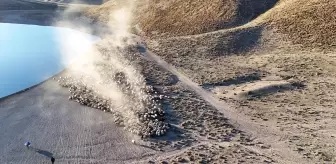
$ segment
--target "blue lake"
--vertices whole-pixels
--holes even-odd
[[[33,86],[44,81],[65,69],[69,65],[71,60],[74,60],[87,51],[93,43],[99,39],[98,37],[74,30],[60,27],[43,26],[16,24],[0,23],[0,98],[7,96]]]

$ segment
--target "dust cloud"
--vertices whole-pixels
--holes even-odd
[[[95,27],[91,24],[92,20],[82,17],[76,21],[72,21],[79,9],[76,7],[70,7],[61,13],[61,19],[53,23],[57,26],[66,27],[88,33],[97,32],[101,34],[104,33],[93,46],[86,37],[76,34],[64,37],[62,33],[57,34],[64,64],[69,65],[64,75],[58,79],[61,85],[68,88],[71,93],[69,99],[74,100],[84,105],[100,109],[114,114],[116,123],[121,125],[131,132],[144,136],[160,135],[166,132],[167,126],[159,117],[163,115],[163,111],[150,94],[148,94],[150,87],[146,86],[145,79],[133,64],[133,58],[136,58],[136,43],[134,35],[130,33],[132,17],[132,12],[136,7],[136,0],[127,0],[122,3],[123,5],[109,14],[109,20],[105,29]],[[74,58],[74,54],[81,54],[77,56]],[[103,29],[105,31],[98,31]]]

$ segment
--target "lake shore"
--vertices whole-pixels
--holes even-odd
[[[2,147],[0,151],[0,158],[3,163],[41,163],[50,162],[50,155],[56,159],[56,163],[125,163],[125,161],[129,163],[135,162],[142,158],[156,153],[155,150],[130,142],[137,137],[126,132],[115,124],[110,114],[89,108],[68,100],[69,94],[65,88],[60,87],[56,81],[50,79],[28,90],[0,100],[0,129],[2,133],[0,140]],[[18,1],[6,0],[0,0],[0,22],[7,23],[27,24],[49,26],[53,24],[55,19],[60,14],[60,10],[46,6]],[[30,141],[32,148],[40,151],[30,151],[23,146],[26,141]]]

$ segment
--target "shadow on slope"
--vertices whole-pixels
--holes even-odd
[[[240,0],[238,4],[238,13],[240,18],[242,18],[242,22],[241,20],[240,24],[244,24],[254,19],[268,10],[274,7],[278,1],[279,0],[252,0],[254,1],[248,0]]]
[[[214,43],[215,47],[213,53],[213,54],[217,55],[230,54],[242,54],[247,53],[254,48],[258,46],[259,40],[261,36],[263,29],[262,27],[253,27],[255,28],[251,28],[244,30],[240,30],[230,33],[227,35],[222,35],[218,37],[217,43]]]
[[[260,85],[259,87],[253,88],[247,91],[245,91],[246,95],[250,98],[248,99],[253,99],[257,98],[258,99],[280,92],[291,91],[291,90],[302,89],[306,87],[304,84],[300,83],[279,83],[271,84],[272,83],[268,84]]]
[[[234,77],[236,78],[232,78],[216,83],[207,83],[203,84],[203,87],[206,88],[212,88],[214,86],[225,86],[236,85],[251,82],[257,81],[261,79],[260,77],[261,77],[259,73],[254,73],[246,75],[245,75]]]
[[[38,153],[45,156],[50,158],[53,157],[53,153],[52,153],[48,151],[36,148],[30,146],[29,149],[30,150]]]

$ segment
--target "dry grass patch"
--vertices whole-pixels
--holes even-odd
[[[280,32],[287,35],[293,43],[297,44],[301,44],[308,48],[313,48],[334,49],[336,46],[336,22],[335,24],[336,16],[336,4],[334,1],[326,0],[282,0],[280,4],[275,7],[268,13],[263,18],[266,23]]]

